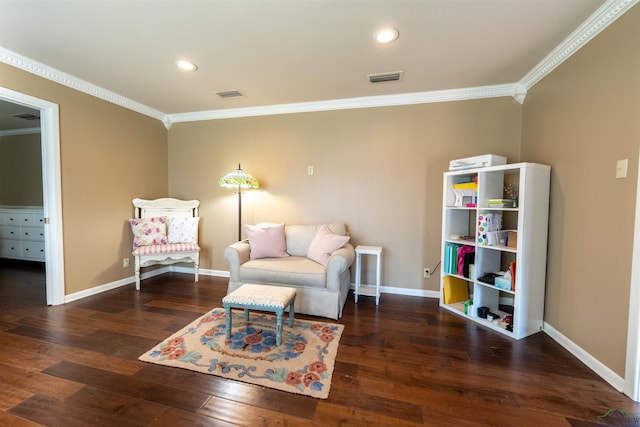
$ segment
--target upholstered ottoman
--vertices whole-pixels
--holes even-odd
[[[222,299],[223,306],[226,312],[226,337],[228,340],[231,336],[232,321],[231,308],[237,308],[244,309],[245,316],[245,320],[249,321],[249,310],[256,310],[271,311],[275,312],[277,317],[276,330],[276,345],[280,345],[282,338],[282,319],[284,310],[288,307],[289,311],[289,327],[293,327],[294,321],[294,306],[296,293],[296,289],[288,287],[266,285],[250,284],[246,284],[230,293]]]

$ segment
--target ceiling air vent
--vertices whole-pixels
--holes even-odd
[[[22,119],[27,120],[39,120],[40,118],[39,116],[31,114],[32,113],[20,113],[16,114],[12,114],[11,116]]]
[[[231,98],[244,97],[244,94],[237,90],[231,90],[227,91],[218,92],[215,94],[219,96],[222,98],[227,99]]]
[[[377,74],[369,74],[368,76],[370,83],[374,84],[379,83],[401,81],[403,77],[403,71],[394,72]]]

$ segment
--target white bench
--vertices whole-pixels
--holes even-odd
[[[252,284],[245,284],[240,287],[229,294],[222,299],[223,305],[226,311],[226,338],[231,339],[232,319],[231,309],[234,308],[244,309],[245,321],[249,320],[249,309],[275,312],[277,317],[276,326],[276,345],[280,346],[282,339],[282,321],[284,309],[289,308],[289,327],[293,327],[294,323],[294,308],[296,293],[296,289],[288,287],[264,285]]]
[[[134,247],[133,255],[135,259],[135,271],[136,289],[140,291],[140,268],[158,264],[166,265],[185,262],[194,264],[195,282],[198,282],[200,248],[198,244],[197,219],[195,225],[195,235],[191,236],[187,242],[173,242],[169,241],[165,244]],[[200,202],[196,200],[185,201],[171,198],[163,198],[152,200],[146,200],[137,198],[132,201],[134,208],[134,219],[144,219],[166,217],[169,225],[172,218],[198,218],[198,209]]]

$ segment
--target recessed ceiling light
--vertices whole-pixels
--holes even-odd
[[[384,28],[379,30],[374,33],[374,40],[381,44],[387,44],[393,42],[398,39],[399,33],[396,29],[392,28]]]
[[[176,63],[179,68],[188,71],[194,71],[198,69],[197,65],[189,61],[185,60],[180,60],[176,62]]]

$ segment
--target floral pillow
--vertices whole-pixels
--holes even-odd
[[[350,236],[344,236],[333,234],[326,224],[319,229],[309,247],[307,257],[312,260],[327,267],[329,258],[334,251],[342,247],[350,240]]]
[[[197,243],[199,217],[169,217],[167,225],[168,231],[168,243]]]
[[[250,247],[250,259],[271,258],[288,257],[289,255],[286,251],[285,228],[285,223],[272,225],[245,225]]]
[[[151,218],[131,219],[129,221],[134,237],[133,245],[134,249],[142,246],[161,245],[167,244],[166,222],[168,218],[164,217],[155,217]]]

